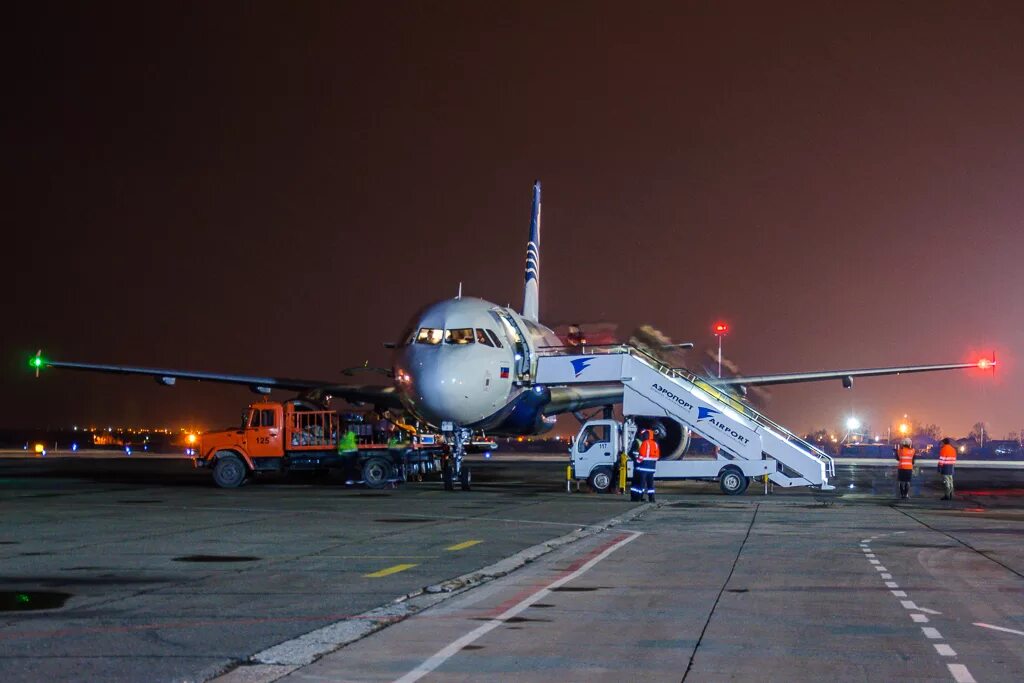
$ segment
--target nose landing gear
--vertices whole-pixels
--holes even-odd
[[[442,479],[445,490],[454,490],[456,481],[458,481],[462,490],[467,491],[471,490],[471,470],[462,463],[465,452],[466,443],[471,439],[471,431],[464,428],[456,428],[451,431],[449,442],[449,452],[442,471]]]

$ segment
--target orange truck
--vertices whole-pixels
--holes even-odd
[[[201,436],[193,458],[194,467],[211,469],[215,483],[222,488],[233,488],[262,473],[286,473],[292,471],[341,471],[347,483],[360,483],[372,488],[382,488],[386,485],[440,470],[443,451],[440,439],[427,435],[421,435],[403,424],[397,427],[410,433],[411,439],[400,444],[377,443],[368,424],[346,422],[335,412],[308,401],[295,399],[282,402],[262,401],[249,405],[238,428],[207,432]],[[356,452],[338,453],[339,441],[350,427],[359,434]]]

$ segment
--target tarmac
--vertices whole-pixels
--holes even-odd
[[[938,476],[924,467],[908,501],[897,501],[891,468],[839,464],[836,494],[751,486],[744,496],[724,497],[711,482],[659,484],[658,504],[633,505],[619,496],[565,492],[560,459],[475,462],[473,491],[446,493],[433,481],[373,492],[315,478],[271,478],[235,490],[221,491],[178,459],[0,459],[1,555],[0,678],[5,681],[282,681],[635,680],[875,680],[996,681],[1024,679],[1024,508],[1024,472],[1008,469],[961,469],[958,500],[941,502]]]

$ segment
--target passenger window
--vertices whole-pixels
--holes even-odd
[[[421,328],[418,333],[416,339],[416,344],[425,344],[436,345],[441,343],[443,336],[443,330],[435,328]]]
[[[478,343],[488,346],[493,346],[492,342],[485,332],[485,331],[481,329],[476,329],[476,339]]]
[[[472,328],[448,329],[445,334],[445,344],[465,345],[474,343],[474,332]]]
[[[261,421],[263,427],[275,427],[275,411],[272,409],[265,409],[261,411],[262,412]]]
[[[495,332],[490,329],[485,329],[487,334],[493,342],[495,347],[499,348],[503,348],[503,346]]]
[[[251,427],[259,427],[260,418],[260,414],[259,410],[252,410],[250,414],[249,425]]]

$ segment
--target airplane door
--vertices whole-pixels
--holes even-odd
[[[281,418],[279,409],[271,407],[253,408],[251,415],[247,432],[247,449],[251,457],[270,457],[283,455],[283,450],[281,444]]]
[[[512,317],[503,311],[496,311],[499,316],[507,327],[515,355],[514,363],[515,373],[517,379],[529,378],[532,359],[530,349],[522,330]]]

